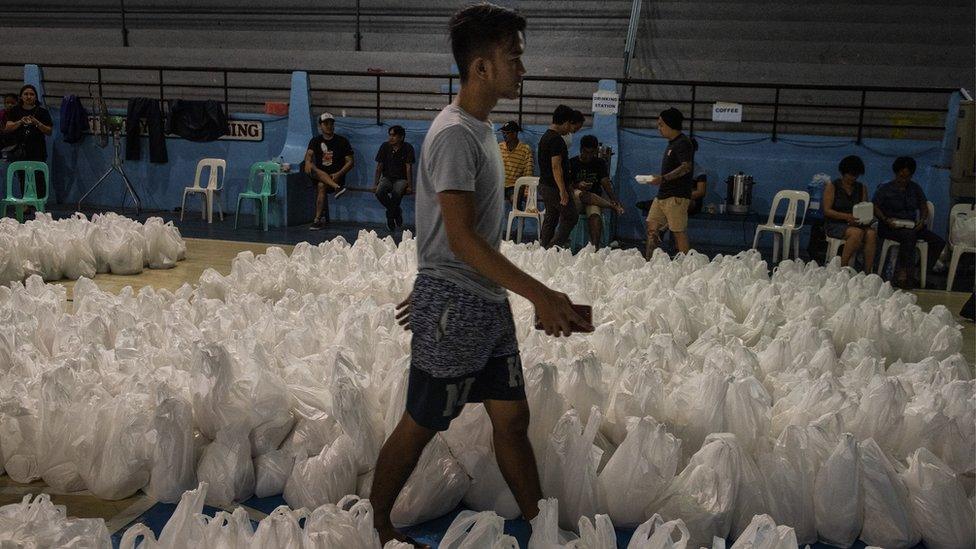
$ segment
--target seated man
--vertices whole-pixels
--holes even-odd
[[[387,226],[390,231],[403,225],[402,209],[400,205],[403,196],[410,193],[412,188],[412,170],[415,159],[414,149],[410,144],[405,142],[405,130],[402,126],[396,125],[390,128],[388,134],[388,140],[381,145],[375,157],[377,164],[374,179],[374,193],[386,209]]]
[[[913,287],[914,257],[917,239],[929,242],[928,257],[920,259],[926,262],[930,271],[935,260],[940,255],[945,243],[939,236],[925,228],[929,214],[926,196],[922,188],[911,179],[916,170],[916,161],[909,157],[898,157],[893,164],[895,179],[880,186],[876,191],[873,199],[875,216],[879,221],[879,236],[883,239],[893,240],[899,242],[897,262],[895,266],[894,285],[905,290]]]
[[[520,141],[518,135],[521,129],[517,121],[509,121],[500,129],[505,139],[499,143],[499,147],[505,170],[505,197],[514,207],[516,203],[513,195],[516,181],[521,177],[533,175],[532,149],[528,144]],[[524,192],[523,196],[519,198],[519,204],[523,203],[526,197]]]
[[[348,140],[334,132],[335,120],[333,115],[327,112],[319,116],[319,126],[321,134],[312,138],[309,142],[304,161],[303,170],[311,178],[317,189],[314,219],[310,229],[319,230],[325,226],[321,218],[325,205],[326,193],[335,193],[336,198],[345,192],[344,177],[354,166],[354,152]]]
[[[599,143],[595,136],[587,135],[580,140],[580,154],[569,161],[570,180],[573,187],[573,195],[577,210],[586,212],[590,243],[596,248],[600,247],[603,227],[601,209],[613,209],[620,215],[624,210],[615,196],[611,184],[607,163],[598,156]],[[602,197],[605,192],[607,198]]]

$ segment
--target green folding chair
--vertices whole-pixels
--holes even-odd
[[[240,193],[238,197],[237,210],[235,216],[235,230],[238,226],[238,222],[242,200],[247,199],[256,200],[258,204],[258,225],[261,225],[261,219],[263,215],[263,230],[268,231],[269,199],[275,196],[274,181],[277,175],[281,173],[281,168],[278,163],[271,161],[252,163],[249,174],[246,190]]]
[[[51,181],[47,164],[39,161],[14,161],[8,167],[6,181],[6,195],[0,202],[0,216],[6,216],[9,207],[14,207],[17,221],[23,222],[24,212],[27,207],[32,207],[44,213]],[[16,172],[24,172],[24,191],[21,197],[15,197],[12,189]],[[43,173],[46,191],[43,197],[37,197],[36,173]]]

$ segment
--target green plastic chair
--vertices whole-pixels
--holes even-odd
[[[252,164],[249,175],[246,190],[240,193],[238,197],[237,210],[235,216],[235,230],[238,226],[238,222],[242,199],[249,199],[258,201],[258,225],[261,225],[261,216],[263,216],[263,230],[268,231],[269,199],[275,196],[274,181],[276,177],[281,171],[280,165],[272,161],[265,161]]]
[[[574,254],[585,247],[589,242],[589,233],[588,216],[585,214],[580,214],[578,221],[570,235],[570,248]],[[603,217],[601,240],[601,247],[606,247],[609,243],[611,215],[605,212],[600,215]]]
[[[0,216],[5,216],[9,207],[15,207],[16,218],[19,222],[23,222],[25,208],[32,207],[44,213],[51,181],[47,164],[39,161],[16,161],[9,164],[7,171],[5,196],[0,202]],[[13,195],[13,185],[16,172],[25,172],[24,193],[19,199]],[[45,196],[37,197],[36,175],[37,171],[44,175],[45,187]]]

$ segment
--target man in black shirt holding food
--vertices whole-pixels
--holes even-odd
[[[666,227],[672,232],[678,252],[687,253],[690,249],[690,243],[686,232],[693,185],[692,174],[694,163],[694,146],[690,138],[681,132],[684,117],[681,112],[673,107],[661,112],[657,121],[658,129],[662,136],[668,139],[668,144],[663,156],[661,174],[650,176],[647,183],[660,186],[656,197],[651,206],[646,222],[647,240],[645,255],[649,259],[654,251],[660,244],[660,231]]]
[[[349,141],[343,136],[335,134],[335,117],[327,112],[319,116],[319,127],[321,134],[312,138],[308,144],[303,167],[305,173],[310,176],[316,187],[317,192],[314,219],[310,229],[317,230],[325,226],[321,218],[325,207],[326,193],[334,193],[336,198],[345,192],[344,177],[354,166],[354,153]]]
[[[568,150],[563,137],[569,133],[572,125],[573,109],[565,105],[558,105],[552,116],[552,123],[540,140],[538,147],[538,157],[540,172],[538,192],[545,204],[546,211],[540,234],[540,244],[545,248],[565,243],[577,222],[578,212],[572,197],[569,177]]]

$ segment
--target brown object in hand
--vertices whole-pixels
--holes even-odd
[[[588,305],[574,304],[572,306],[575,312],[589,324],[592,325],[592,307]],[[574,323],[571,327],[571,331],[574,333],[589,333],[591,330],[586,330]],[[535,318],[535,329],[542,330],[544,329],[538,317]]]

